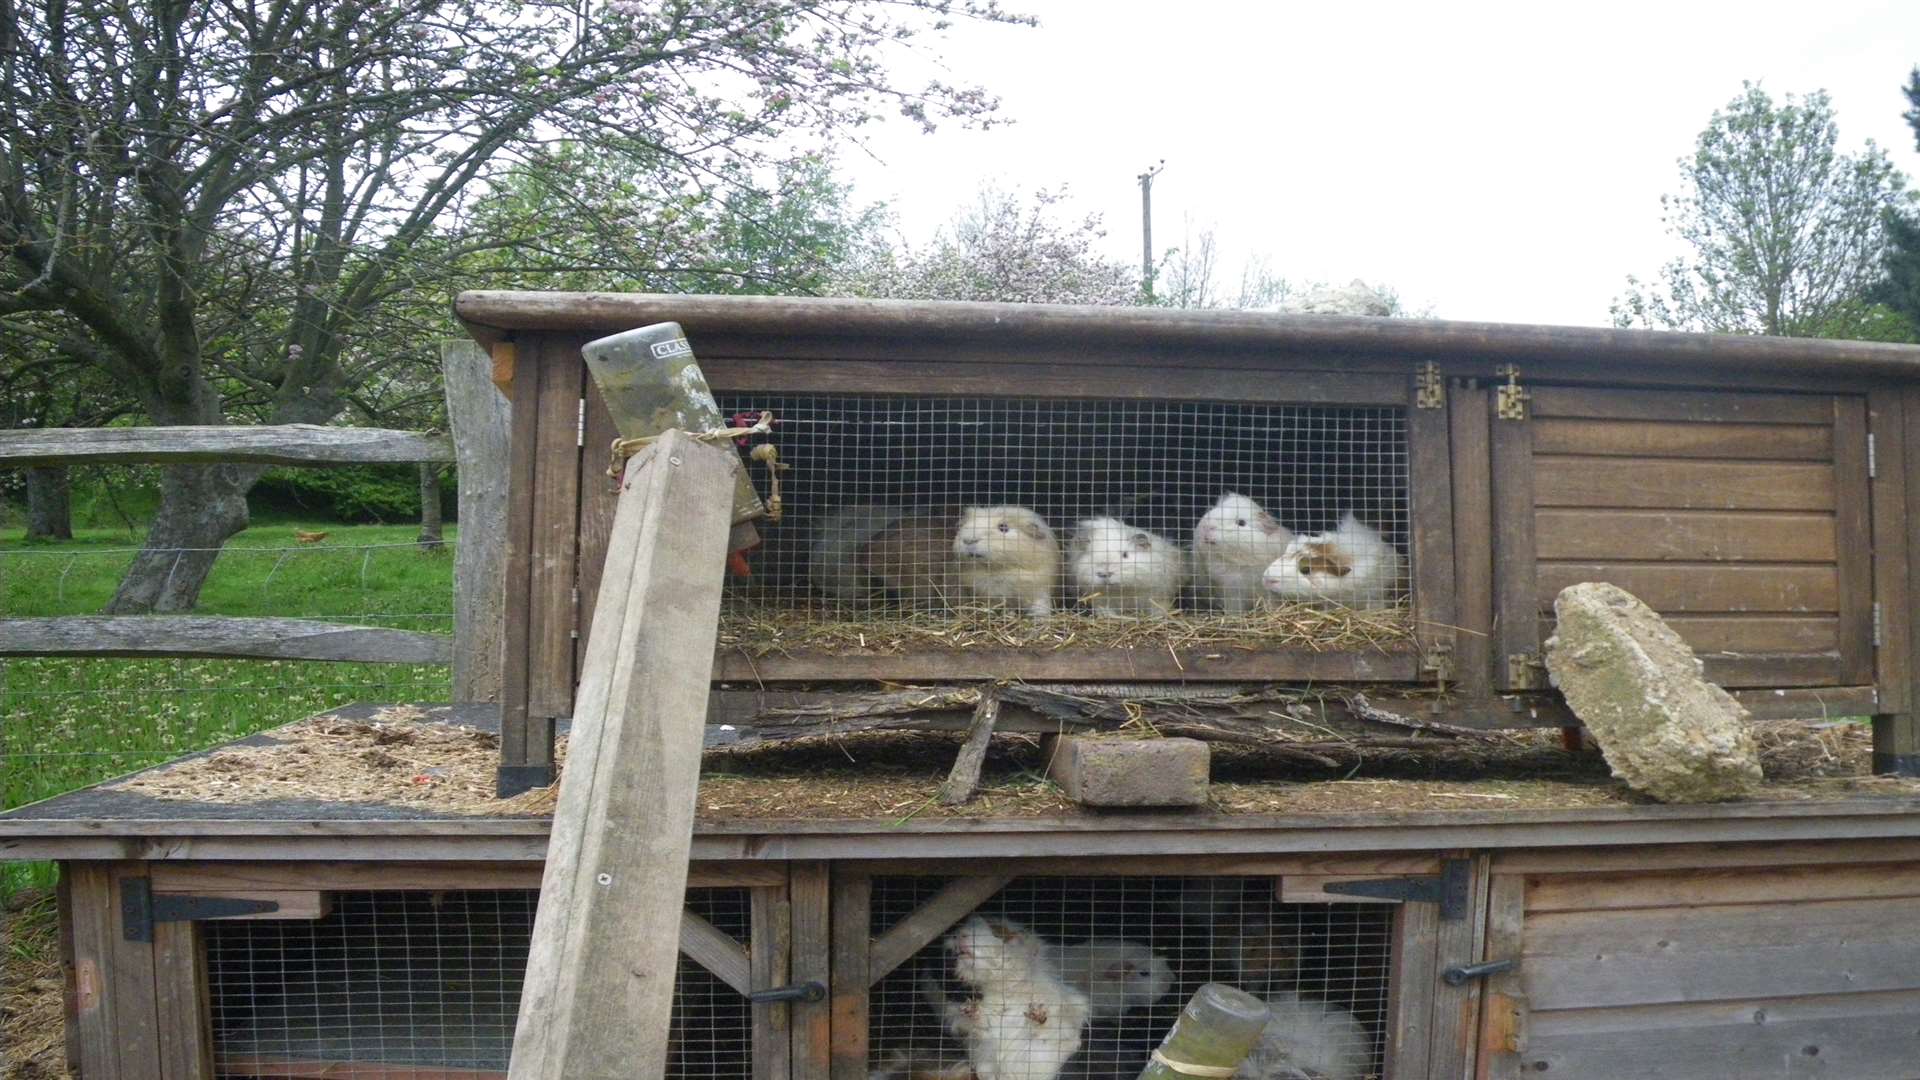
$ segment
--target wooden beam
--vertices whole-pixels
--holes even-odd
[[[452,429],[457,468],[459,541],[455,552],[454,583],[453,701],[496,703],[501,700],[504,656],[506,547],[510,402],[492,383],[490,358],[472,341],[458,340],[442,344],[441,357],[449,422]]]
[[[725,984],[744,997],[753,991],[750,958],[747,948],[692,910],[683,910],[679,934],[679,950],[686,956],[692,959]]]
[[[936,938],[945,933],[1013,880],[1011,874],[961,878],[952,882],[873,942],[868,961],[868,985],[875,984]]]
[[[454,461],[453,441],[445,436],[408,431],[295,424],[248,426],[189,426],[15,429],[0,431],[0,465],[20,467],[88,463],[142,463],[167,464],[214,462],[291,466],[347,464],[380,464]]]
[[[831,884],[829,1040],[826,1075],[832,1080],[868,1080],[871,1025],[870,963],[872,878],[862,871],[848,869],[844,863],[836,863],[832,868]],[[818,1057],[807,1055],[797,1043],[794,1056],[806,1066],[794,1076],[820,1077]],[[796,947],[806,937],[796,933]]]
[[[784,866],[778,883],[751,889],[749,943],[752,989],[764,990],[790,986],[790,960],[792,936],[791,913]],[[790,1006],[778,1003],[755,1008],[752,1023],[752,1080],[791,1080],[792,1068]]]
[[[597,626],[577,700],[568,772],[555,815],[510,1067],[513,1078],[663,1074],[697,783],[736,464],[732,448],[706,446],[671,430],[630,463],[614,524],[596,614]]]
[[[377,663],[446,664],[452,656],[451,636],[296,619],[211,616],[66,616],[62,617],[0,619],[0,657],[57,656],[125,657],[208,657]]]
[[[121,881],[144,873],[140,864],[77,863],[70,866],[76,996],[75,1014],[80,1071],[90,1080],[154,1076],[162,1054],[153,944],[125,940],[121,923]]]

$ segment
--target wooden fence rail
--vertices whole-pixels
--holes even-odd
[[[0,431],[0,466],[24,467],[92,463],[171,463],[222,462],[267,465],[383,464],[454,461],[453,440],[447,436],[397,430],[303,425],[270,426],[195,426],[15,429]]]
[[[64,617],[0,619],[0,657],[186,657],[424,664],[448,664],[452,655],[452,636],[288,618],[251,618],[208,616],[68,616]]]

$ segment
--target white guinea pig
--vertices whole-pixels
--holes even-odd
[[[1091,1010],[1086,993],[1066,984],[1046,954],[1046,943],[1037,933],[1011,922],[975,916],[970,917],[947,936],[946,946],[953,955],[955,976],[975,991],[965,1002],[947,1002],[945,1020],[948,1029],[966,1041],[968,1058],[980,1080],[1056,1080],[1063,1066],[1080,1049]]]
[[[1257,1045],[1233,1075],[1233,1080],[1296,1080],[1305,1076],[1322,1080],[1361,1080],[1372,1072],[1373,1040],[1350,1012],[1332,1004],[1303,998],[1289,992],[1266,997],[1272,1014]]]
[[[1075,945],[1048,944],[1046,953],[1066,983],[1087,994],[1091,1004],[1091,1016],[1096,1019],[1116,1018],[1131,1010],[1151,1005],[1169,992],[1175,980],[1169,962],[1142,943],[1121,939],[1094,939]]]
[[[1332,532],[1295,537],[1284,554],[1267,567],[1263,579],[1266,590],[1281,600],[1325,600],[1356,608],[1380,608],[1393,606],[1399,597],[1405,572],[1405,558],[1374,529],[1358,521],[1350,511]]]
[[[970,506],[963,510],[951,546],[955,561],[955,575],[963,592],[972,599],[993,604],[1012,604],[1035,616],[1049,616],[1061,558],[1058,542],[1044,518],[1025,506]]]
[[[1250,497],[1228,491],[1201,517],[1194,530],[1193,553],[1211,588],[1213,598],[1222,609],[1231,613],[1245,613],[1267,602],[1261,581],[1262,573],[1285,552],[1294,535]]]
[[[1187,577],[1187,554],[1165,537],[1108,516],[1080,521],[1071,546],[1073,554],[1072,572],[1075,586],[1094,611],[1102,615],[1119,617],[1170,614]]]

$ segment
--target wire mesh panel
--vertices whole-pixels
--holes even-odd
[[[743,393],[721,395],[723,409],[737,413],[774,412],[772,442],[789,468],[782,475],[786,515],[755,560],[753,577],[730,585],[728,613],[737,619],[765,618],[789,636],[805,627],[995,615],[1010,623],[1071,614],[1088,623],[1127,618],[1134,637],[1197,619],[1261,621],[1289,608],[1394,611],[1408,601],[1408,461],[1404,411],[1398,408],[1258,405],[1194,402]]]
[[[1382,1067],[1393,908],[1368,904],[1282,904],[1274,878],[1159,878],[1025,878],[1016,881],[875,985],[870,1003],[873,1076],[895,1078],[996,1076],[1025,1079],[1137,1077],[1193,992],[1210,980],[1234,985],[1266,1000],[1274,1014],[1258,1048],[1236,1076],[1257,1080],[1302,1077],[1349,1080],[1378,1076]],[[871,905],[876,937],[915,910],[946,883],[935,878],[876,878]]]
[[[271,1078],[312,1076],[386,1078],[426,1069],[434,1075],[505,1076],[530,945],[537,892],[531,889],[446,892],[367,892],[339,894],[328,917],[317,921],[220,921],[205,924],[216,1071],[225,1076]],[[695,1080],[751,1076],[750,1007],[743,997],[683,956],[676,984],[667,1076]],[[743,889],[691,889],[687,907],[743,943],[748,935],[750,892]]]

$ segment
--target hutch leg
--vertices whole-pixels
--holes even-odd
[[[126,941],[122,931],[121,898],[124,881],[144,875],[143,864],[84,862],[68,864],[75,992],[73,1015],[78,1073],[88,1079],[161,1076],[160,1017],[156,989],[154,944]]]
[[[1904,713],[1872,716],[1873,754],[1872,763],[1873,773],[1903,776],[1920,776],[1920,715]]]

